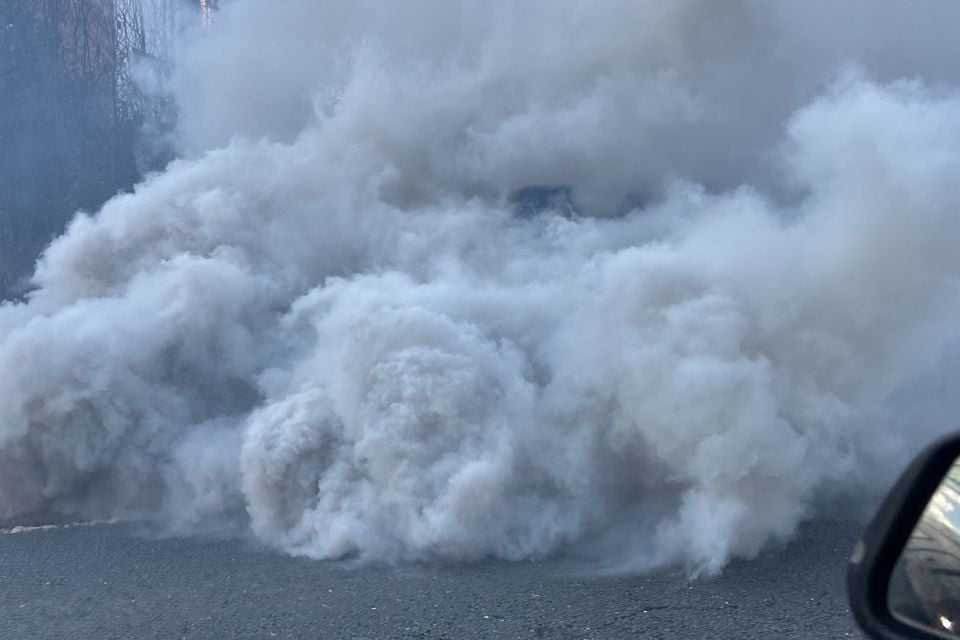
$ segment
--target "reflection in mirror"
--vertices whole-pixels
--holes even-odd
[[[902,622],[945,637],[960,637],[960,459],[957,460],[934,493],[903,550],[892,573],[888,593],[888,605],[892,614]]]

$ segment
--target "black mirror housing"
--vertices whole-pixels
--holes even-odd
[[[894,568],[903,550],[932,497],[951,468],[960,456],[960,434],[955,434],[936,442],[920,454],[907,469],[889,493],[852,554],[848,568],[847,580],[848,594],[852,612],[861,628],[868,637],[882,640],[921,639],[952,637],[905,624],[892,615],[888,602],[888,590]]]

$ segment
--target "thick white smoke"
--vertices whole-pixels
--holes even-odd
[[[0,309],[0,520],[46,508],[94,517],[147,518],[184,532],[217,527],[251,532],[269,545],[318,558],[535,558],[575,544],[639,568],[677,561],[705,573],[789,535],[828,498],[874,496],[925,438],[946,430],[957,388],[960,251],[960,43],[950,31],[960,17],[957,3],[854,0],[825,3],[626,0],[537,3],[415,0],[398,8],[371,1],[236,1],[183,57],[174,82],[181,106],[181,160],[91,216],[82,214],[42,257],[29,301]]]

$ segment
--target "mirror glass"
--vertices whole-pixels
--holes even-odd
[[[935,491],[903,550],[892,573],[888,593],[888,606],[892,614],[903,623],[946,637],[960,637],[960,459],[957,460]]]

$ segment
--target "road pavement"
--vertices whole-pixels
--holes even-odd
[[[692,582],[679,570],[639,576],[600,576],[568,560],[514,563],[494,561],[468,565],[430,564],[359,568],[340,563],[291,558],[241,542],[151,538],[131,526],[105,525],[53,529],[0,535],[0,639],[229,639],[332,638],[357,639],[592,638],[859,638],[846,604],[843,582],[846,558],[859,532],[856,525],[823,521],[805,526],[794,543],[748,562],[736,562],[717,578]]]

